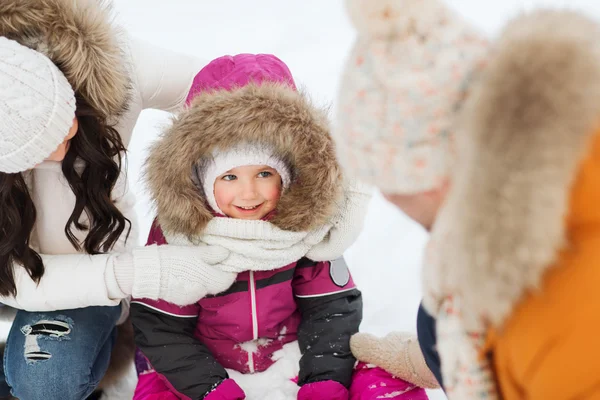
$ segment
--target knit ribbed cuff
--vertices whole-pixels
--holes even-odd
[[[156,300],[159,298],[161,282],[160,265],[160,259],[157,245],[147,246],[148,247],[138,248],[133,250],[134,279],[132,291],[133,298],[146,298]]]
[[[122,298],[131,295],[133,289],[134,275],[134,263],[133,256],[128,253],[118,255],[114,263],[113,270],[114,277],[118,287],[123,294]],[[109,286],[109,292],[111,289]]]

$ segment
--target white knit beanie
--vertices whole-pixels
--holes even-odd
[[[0,37],[0,172],[9,173],[23,172],[42,162],[53,153],[64,140],[73,124],[75,113],[76,103],[73,89],[66,78],[53,62],[42,54],[5,37]]]
[[[284,161],[275,155],[273,149],[266,145],[252,144],[246,144],[241,144],[228,150],[218,150],[213,153],[211,159],[200,163],[195,166],[195,179],[202,187],[208,203],[213,210],[219,213],[224,214],[217,205],[214,193],[214,184],[216,179],[224,173],[234,168],[251,165],[265,165],[274,169],[281,175],[283,191],[290,186],[291,175],[288,167]]]

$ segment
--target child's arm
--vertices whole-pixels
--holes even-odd
[[[302,355],[300,362],[299,385],[303,387],[300,393],[309,391],[309,384],[326,381],[334,381],[327,384],[336,391],[335,382],[339,391],[349,387],[356,359],[352,355],[350,348],[350,337],[357,332],[362,318],[362,300],[360,291],[355,287],[344,260],[341,258],[335,261],[318,262],[302,259],[297,265],[293,283],[297,304],[302,316],[302,320],[298,333],[298,339]]]
[[[155,370],[166,378],[176,391],[194,400],[198,399],[241,400],[245,398],[244,393],[234,381],[228,379],[228,375],[226,371],[215,359],[208,349],[194,336],[199,308],[197,304],[181,307],[166,302],[161,300],[157,301],[146,299],[133,299],[130,311],[135,333],[135,343],[149,360]],[[162,245],[167,244],[166,240],[158,223],[154,221],[148,237],[147,245]]]
[[[216,361],[210,352],[194,335],[197,318],[197,306],[180,307],[161,301],[155,301],[144,299],[131,301],[131,316],[134,327],[136,344],[149,360],[155,370],[166,378],[176,391],[194,400],[199,399],[204,399],[206,395],[217,388],[223,382],[229,378],[225,369]]]

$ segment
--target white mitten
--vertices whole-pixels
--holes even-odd
[[[235,280],[237,274],[233,272],[227,272],[214,265],[228,257],[230,251],[218,246],[177,246],[171,245],[159,246],[154,245],[141,248],[134,249],[130,258],[119,257],[115,263],[115,271],[130,267],[129,262],[133,263],[134,274],[133,279],[132,296],[138,298],[161,299],[179,305],[189,305],[210,294],[216,294],[228,289]]]
[[[306,255],[306,257],[314,261],[323,261],[334,260],[342,256],[345,251],[355,242],[362,230],[368,207],[372,194],[372,189],[366,185],[356,181],[352,181],[347,184],[344,191],[344,198],[338,209],[337,213],[333,216],[331,221],[332,227],[326,238],[321,242],[312,247]]]

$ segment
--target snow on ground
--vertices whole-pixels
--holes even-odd
[[[218,0],[115,0],[120,20],[131,34],[158,45],[197,56],[207,61],[218,56],[243,52],[258,53],[274,53],[288,64],[298,84],[306,89],[319,104],[334,105],[340,76],[345,58],[353,42],[354,33],[345,14],[342,0]],[[425,232],[376,193],[371,203],[364,231],[346,256],[356,282],[363,292],[365,306],[362,330],[381,335],[393,330],[415,331],[415,317],[421,295],[420,284],[420,268],[421,254],[427,237]],[[600,4],[593,0],[482,1],[478,0],[451,0],[447,2],[488,35],[494,35],[507,19],[522,10],[541,5],[568,6],[585,10],[600,18]],[[156,136],[160,126],[167,122],[168,114],[156,111],[145,111],[137,125],[129,151],[130,182],[139,195],[138,214],[141,224],[141,241],[145,240],[152,218],[147,198],[138,179],[146,148]],[[432,399],[445,399],[440,391],[430,392]],[[126,398],[112,393],[110,399]]]

